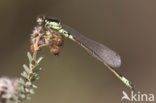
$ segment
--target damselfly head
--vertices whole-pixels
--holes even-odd
[[[62,28],[60,20],[59,20],[55,18],[46,18],[45,23],[46,23],[48,28],[51,28],[56,30],[60,30]]]
[[[46,17],[44,16],[38,16],[36,19],[37,23],[40,25],[42,25],[45,21]]]

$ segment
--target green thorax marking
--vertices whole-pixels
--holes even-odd
[[[45,25],[50,28],[57,30],[60,30],[61,28],[61,27],[60,23],[50,21],[46,20],[45,21]]]
[[[63,34],[64,36],[69,38],[73,40],[74,40],[72,35],[70,35],[67,31],[62,28],[61,24],[57,22],[53,22],[51,21],[45,20],[45,25],[48,26],[48,27],[59,31],[59,33]]]
[[[67,32],[67,31],[62,28],[58,31],[61,33],[66,37],[70,38],[70,39],[74,40],[73,36]]]

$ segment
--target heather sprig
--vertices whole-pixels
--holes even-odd
[[[34,94],[34,89],[35,89],[38,87],[33,83],[40,78],[39,73],[42,70],[40,66],[40,62],[43,60],[43,56],[37,57],[37,53],[45,46],[49,46],[52,42],[52,34],[44,31],[42,27],[43,26],[36,26],[34,29],[33,33],[32,33],[30,38],[31,40],[30,52],[27,53],[28,61],[29,59],[29,64],[23,64],[23,72],[21,73],[21,77],[17,79],[12,79],[5,77],[1,77],[0,80],[0,103],[19,103],[23,101],[23,100],[30,99],[30,95],[33,94]]]
[[[35,28],[32,34],[31,35],[31,53],[29,52],[28,51],[27,56],[29,61],[29,65],[24,64],[23,66],[24,70],[21,74],[22,77],[19,80],[19,85],[17,86],[18,96],[19,101],[22,101],[24,99],[30,99],[30,94],[34,94],[34,89],[35,89],[38,87],[32,83],[36,82],[35,81],[39,79],[39,71],[41,71],[42,70],[40,66],[40,62],[42,61],[43,57],[37,57],[37,54],[40,49],[44,46],[47,45],[40,39],[44,39],[43,38],[44,33],[41,32],[42,27],[35,27]]]

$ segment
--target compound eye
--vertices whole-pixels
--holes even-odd
[[[40,25],[44,22],[45,18],[44,16],[38,16],[36,20],[38,24],[39,22]]]
[[[60,23],[60,20],[56,19],[52,19],[53,23],[54,22]]]
[[[60,24],[60,20],[56,18],[52,17],[54,18],[50,18],[49,21],[58,23],[59,24]]]

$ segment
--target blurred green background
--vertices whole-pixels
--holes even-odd
[[[56,17],[62,20],[62,22],[74,28],[86,36],[108,46],[120,54],[122,59],[122,66],[118,70],[136,85],[136,91],[140,91],[142,93],[151,93],[156,94],[156,87],[155,74],[156,70],[155,66],[156,62],[156,13],[156,0],[1,0],[0,3],[0,65],[0,76],[19,77],[23,63],[28,63],[26,54],[29,49],[30,42],[29,37],[32,32],[35,22],[36,16],[43,14],[52,17]],[[36,94],[32,96],[32,101],[26,101],[26,103],[102,103],[121,103],[122,90],[129,92],[131,91],[101,63],[89,55],[85,50],[75,43],[70,40],[65,38],[63,47],[61,48],[61,52],[59,56],[52,55],[47,49],[41,51],[40,55],[44,56],[45,58],[42,62],[42,67],[43,69],[40,74],[41,78],[35,83],[40,87],[36,90]]]

